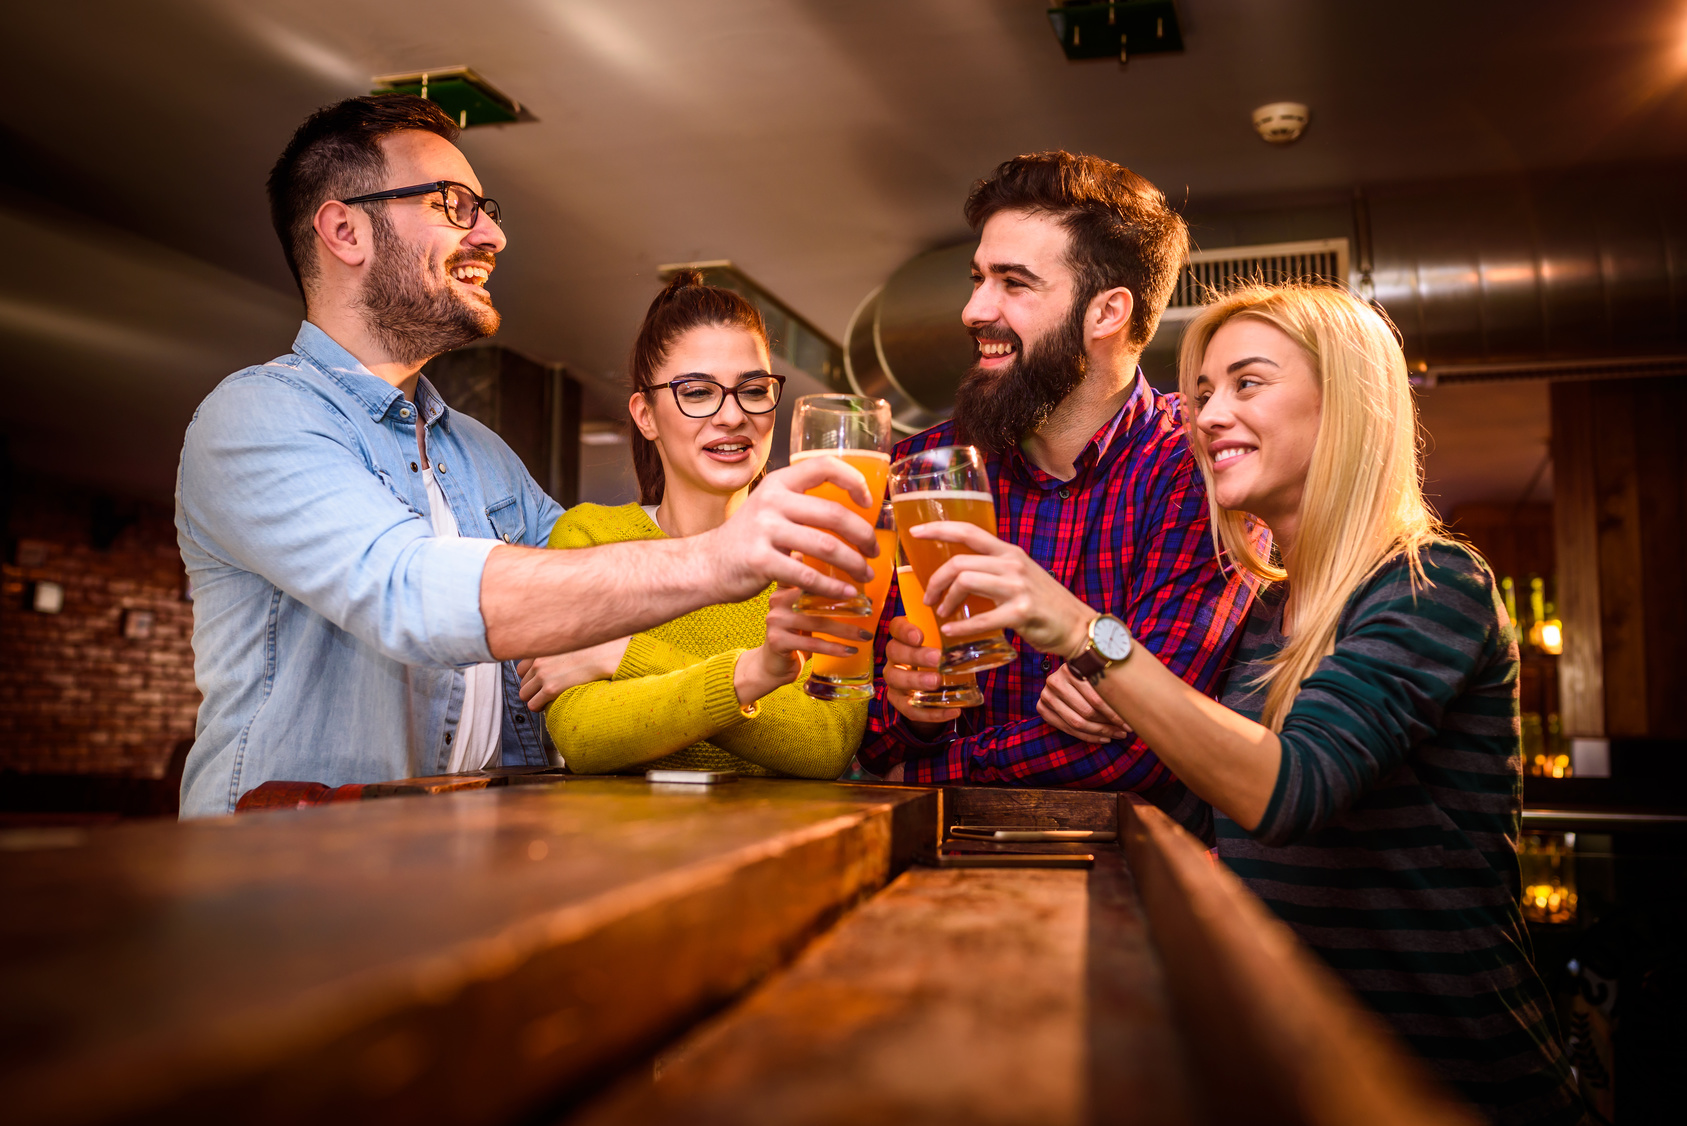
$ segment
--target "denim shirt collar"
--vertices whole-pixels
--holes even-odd
[[[293,352],[303,357],[367,410],[372,420],[380,422],[404,400],[402,391],[371,373],[363,364],[318,326],[306,320],[301,325],[292,347]],[[425,376],[419,376],[416,397],[423,418],[430,428],[447,417],[448,410],[442,398]]]

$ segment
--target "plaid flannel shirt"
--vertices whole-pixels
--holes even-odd
[[[1063,482],[1032,464],[1018,448],[987,458],[1001,538],[1017,545],[1095,610],[1114,613],[1126,622],[1134,639],[1200,692],[1214,689],[1251,603],[1257,583],[1239,573],[1222,574],[1213,547],[1204,481],[1188,448],[1178,397],[1155,393],[1140,373],[1126,405],[1079,453],[1074,479]],[[985,701],[930,741],[921,737],[888,702],[882,676],[890,619],[903,613],[900,592],[893,583],[875,643],[876,690],[858,760],[867,770],[883,776],[902,763],[906,783],[961,783],[1124,790],[1150,789],[1171,779],[1170,773],[1136,736],[1104,745],[1083,742],[1045,723],[1037,714],[1037,700],[1057,661],[1012,638],[1019,657],[1006,665],[978,675]],[[894,458],[956,442],[947,421],[898,444]]]

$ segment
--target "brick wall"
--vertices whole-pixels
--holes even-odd
[[[183,598],[184,574],[169,508],[161,505],[111,499],[48,480],[28,478],[12,482],[6,561],[0,586],[0,768],[36,773],[109,773],[158,778],[176,741],[192,736],[199,699],[192,675],[191,604]],[[46,580],[63,586],[63,610],[56,614],[37,613],[29,607],[35,584]],[[135,633],[148,613],[151,626],[144,637],[125,636],[126,617]]]

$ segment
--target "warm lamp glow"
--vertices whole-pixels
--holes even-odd
[[[1561,655],[1563,647],[1562,625],[1558,619],[1544,619],[1536,622],[1531,626],[1529,636],[1530,641],[1538,650],[1553,656]]]

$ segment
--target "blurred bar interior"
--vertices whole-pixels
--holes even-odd
[[[1094,7],[1013,0],[713,1],[491,0],[468,6],[428,0],[69,0],[10,11],[9,109],[0,123],[0,230],[15,262],[0,285],[0,482],[0,850],[74,870],[73,852],[127,864],[161,853],[195,722],[191,602],[172,525],[171,496],[183,431],[196,405],[230,370],[287,350],[301,311],[265,212],[263,177],[293,128],[316,106],[377,88],[421,89],[467,123],[461,146],[511,219],[496,290],[505,325],[494,343],[442,355],[425,369],[450,404],[494,428],[562,505],[633,501],[624,368],[627,345],[658,282],[684,263],[750,298],[770,320],[776,370],[789,380],[773,457],[782,464],[791,400],[840,389],[888,398],[904,435],[946,418],[973,347],[959,320],[973,243],[958,208],[971,182],[1010,154],[1060,146],[1116,159],[1158,183],[1189,220],[1196,249],[1143,365],[1154,386],[1174,389],[1177,339],[1206,290],[1230,279],[1320,277],[1375,301],[1398,327],[1416,388],[1430,501],[1500,575],[1522,650],[1525,905],[1537,963],[1588,1066],[1615,1067],[1620,1121],[1651,1121],[1687,1026],[1687,598],[1681,577],[1687,542],[1687,5],[1677,1],[1356,4],[1343,0],[1118,4],[1172,15],[1177,42],[1082,58],[1056,32]],[[590,1037],[562,1007],[497,1032],[488,1008],[469,1025],[526,1062],[498,1099],[428,1105],[465,1091],[410,1083],[414,1027],[356,1032],[371,1069],[348,1109],[483,1121],[678,1119],[678,1104],[646,1105],[603,1078],[670,1060],[661,1053],[908,864],[859,845],[878,875],[839,882],[769,925],[764,953],[610,1027],[564,1082],[540,1063]],[[1042,1077],[1020,1103],[973,1107],[980,1121],[1105,1119],[1109,1090]],[[211,1086],[32,1105],[30,1121],[100,1121],[209,1104]],[[815,1016],[789,995],[719,1031],[749,1059]],[[736,1121],[731,1081],[703,1074],[724,1049],[705,1038],[672,1059],[698,1103]],[[1070,1058],[1128,1043],[1150,1055],[1182,1048],[1043,1014]],[[1042,886],[1035,909],[1100,919],[1107,894],[1090,887]],[[1256,132],[1255,108],[1299,103],[1305,131],[1287,142]],[[862,931],[802,958],[867,958],[884,935]],[[914,814],[854,796],[838,800],[900,826]],[[181,1059],[135,1055],[134,1067],[200,1067],[186,1038]],[[276,1093],[248,1075],[227,1089],[260,1101]],[[603,863],[646,871],[636,842]],[[1094,826],[1067,807],[1035,824]],[[272,1118],[325,1106],[302,1093]],[[799,864],[755,890],[796,886]],[[942,1066],[980,1067],[949,1043]],[[1173,1090],[1161,1118],[1192,1113]],[[1178,1008],[1185,1035],[1207,1018]],[[746,820],[743,841],[775,830]]]

